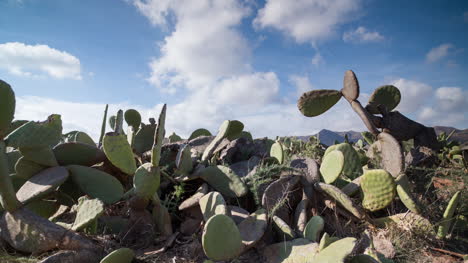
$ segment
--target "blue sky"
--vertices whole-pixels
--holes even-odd
[[[296,135],[311,134],[323,128],[335,130],[365,130],[364,126],[344,100],[322,116],[314,118],[302,117],[295,104],[301,93],[312,89],[341,89],[344,70],[353,69],[361,84],[361,103],[365,104],[373,89],[384,84],[393,84],[402,90],[403,99],[397,110],[427,125],[447,125],[468,129],[468,2],[461,0],[445,1],[307,0],[300,1],[278,0],[257,1],[253,0],[99,0],[0,0],[0,78],[11,84],[17,96],[17,118],[39,120],[52,113],[61,113],[65,130],[80,129],[97,137],[104,105],[110,103],[112,113],[119,109],[136,108],[147,118],[157,115],[163,103],[168,103],[167,131],[187,136],[194,128],[205,127],[214,132],[224,119],[240,119],[255,136]]]

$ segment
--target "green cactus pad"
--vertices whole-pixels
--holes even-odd
[[[314,242],[318,242],[320,237],[320,235],[324,228],[325,224],[325,223],[324,219],[320,216],[313,216],[309,221],[306,226],[303,233],[304,237],[305,238],[309,240]]]
[[[15,166],[16,175],[20,178],[27,180],[39,172],[45,169],[47,167],[28,160],[27,160],[23,157],[21,157],[17,162]]]
[[[14,188],[8,172],[8,162],[7,157],[5,153],[6,147],[4,141],[0,139],[0,203],[3,208],[8,211],[14,211],[20,207],[20,203],[16,197]]]
[[[217,192],[210,192],[199,199],[199,205],[205,221],[207,221],[213,216],[217,214],[222,214],[227,215],[229,214],[227,208],[225,201],[221,194]]]
[[[305,93],[299,98],[298,103],[298,107],[302,114],[307,117],[312,117],[320,115],[328,110],[338,102],[342,95],[340,91],[332,90],[314,90]]]
[[[445,211],[444,212],[442,220],[438,228],[437,234],[437,238],[441,238],[439,239],[445,238],[449,230],[454,218],[453,216],[456,210],[461,198],[461,192],[457,191],[452,197],[449,202]]]
[[[242,122],[236,120],[232,120],[229,122],[229,126],[227,130],[226,137],[229,140],[233,140],[239,138],[243,130],[244,126]]]
[[[337,237],[331,237],[325,232],[320,240],[319,247],[319,251],[321,251],[323,250],[332,243],[340,239]]]
[[[158,202],[156,203],[155,203],[152,211],[152,215],[155,223],[156,229],[162,236],[169,236],[173,234],[172,224],[171,217],[167,208],[159,202]]]
[[[435,234],[433,227],[429,220],[419,215],[415,214],[411,212],[407,212],[384,217],[372,219],[372,223],[379,227],[384,228],[389,226],[395,224],[400,228],[404,230],[415,231],[422,233],[428,232],[432,234],[433,233]]]
[[[107,204],[111,204],[121,199],[123,195],[123,187],[119,181],[114,177],[106,173],[96,169],[88,167],[76,165],[71,165],[67,167],[71,174],[72,179],[79,187],[83,192],[87,194],[93,198],[98,198]]]
[[[59,186],[65,182],[69,175],[69,174],[66,168],[59,166],[46,169],[40,172],[32,177],[27,181],[23,185],[17,192],[17,197],[20,202],[26,203],[35,199],[38,199],[48,194],[53,191]]]
[[[89,135],[84,132],[76,132],[72,141],[86,144],[96,147],[96,143],[94,141]]]
[[[210,160],[213,153],[218,146],[227,136],[228,131],[231,124],[230,120],[225,120],[221,125],[216,136],[206,148],[202,156],[202,161]]]
[[[241,238],[245,248],[247,249],[254,246],[263,236],[265,232],[268,225],[267,218],[267,214],[265,209],[259,209],[253,213],[247,218],[241,222],[238,226],[240,232]]]
[[[41,146],[43,147],[28,148],[24,147],[20,147],[19,150],[25,159],[36,163],[45,166],[58,166],[58,163],[53,152],[51,148],[47,146]]]
[[[356,245],[356,239],[351,237],[347,237],[349,238],[344,238],[336,241],[332,243],[323,250],[318,253],[310,262],[331,263],[344,263],[345,258],[352,253],[353,250]]]
[[[274,158],[278,161],[279,164],[283,164],[285,158],[284,147],[281,142],[277,141],[271,146],[270,152],[270,156]]]
[[[352,70],[349,70],[345,72],[345,74],[343,84],[343,88],[341,89],[341,93],[342,93],[346,100],[350,102],[356,100],[359,96],[360,89],[358,81],[356,76]]]
[[[382,105],[386,106],[387,110],[391,111],[396,108],[399,103],[401,99],[401,94],[398,88],[392,85],[384,85],[386,86],[381,86],[376,89],[372,94],[366,107],[370,114],[379,114],[380,112],[377,107],[378,105]]]
[[[341,151],[343,153],[344,157],[344,163],[343,174],[352,179],[354,179],[362,175],[363,172],[359,156],[355,149],[348,143],[341,143],[336,146],[335,150]]]
[[[106,129],[106,124],[108,109],[108,104],[106,104],[106,107],[105,107],[103,119],[101,127],[101,131],[98,143],[98,147],[100,148],[102,144],[102,142]]]
[[[273,221],[274,225],[273,225],[278,235],[279,239],[284,241],[293,240],[296,236],[296,234],[292,228],[284,221],[279,217],[277,216],[273,216]]]
[[[332,185],[321,183],[316,183],[314,186],[316,189],[326,194],[332,198],[340,205],[355,216],[360,219],[364,219],[365,218],[365,214],[364,213],[359,207],[355,205],[351,198],[344,193],[338,188]]]
[[[139,112],[137,110],[133,109],[127,109],[124,114],[124,118],[126,122],[128,125],[129,126],[133,127],[134,130],[137,130],[141,123],[141,116]]]
[[[380,132],[377,137],[380,144],[381,158],[381,162],[382,168],[391,174],[395,179],[404,171],[404,158],[403,151],[401,147],[399,142],[390,134],[386,132]]]
[[[43,122],[35,122],[31,121],[23,125],[5,137],[5,141],[7,145],[15,148],[26,147],[30,148],[47,146],[52,147],[59,143],[61,139],[62,131],[62,123],[60,115],[53,114],[49,116],[47,120]]]
[[[243,245],[240,232],[235,223],[230,217],[222,214],[217,214],[210,218],[205,225],[202,238],[202,243],[203,249],[207,257],[215,261],[230,260],[236,258],[243,250]]]
[[[103,149],[105,154],[111,163],[123,172],[129,175],[134,175],[136,168],[136,162],[134,157],[133,152],[125,136],[113,132],[105,134],[103,141]]]
[[[395,196],[395,192],[396,186],[394,178],[386,171],[381,169],[375,170],[369,170],[365,172],[361,181],[361,188],[363,192],[363,199],[362,204],[365,209],[372,211],[376,211],[384,208],[388,206],[393,200]]]
[[[56,159],[59,165],[77,165],[90,166],[104,161],[106,157],[103,151],[96,147],[91,145],[77,142],[70,142],[57,145],[53,150]]]
[[[16,100],[15,102],[15,95],[10,85],[2,80],[0,80],[0,141],[6,135],[12,121],[14,117]]]
[[[182,140],[183,139],[174,132],[167,138],[169,138],[169,142],[172,143],[177,142]]]
[[[115,120],[115,125],[114,127],[115,133],[119,134],[123,134],[123,112],[122,110],[118,110]]]
[[[192,196],[186,199],[180,204],[178,208],[179,210],[183,210],[189,208],[194,207],[194,206],[199,204],[199,200],[208,193],[208,186],[205,182],[204,184],[202,184]]]
[[[320,167],[320,172],[323,178],[325,183],[330,184],[334,182],[339,176],[342,172],[344,167],[344,163],[345,161],[343,153],[340,151],[335,151],[337,150],[330,152],[324,156],[322,163]]]
[[[141,197],[147,198],[151,198],[158,189],[160,184],[160,171],[159,167],[155,167],[150,163],[145,163],[137,169],[133,178],[133,186],[135,190],[135,194]]]
[[[228,197],[241,197],[247,194],[248,190],[247,186],[243,182],[229,167],[219,165],[217,166],[210,166],[206,168],[201,171],[200,177],[216,190],[220,192],[224,195]]]
[[[48,218],[55,214],[61,205],[56,201],[46,200],[35,200],[25,205],[25,208],[44,218]]]
[[[250,141],[253,141],[253,137],[251,133],[247,131],[242,131],[240,135],[241,138],[244,138]]]
[[[167,108],[165,103],[164,105],[159,116],[157,127],[155,131],[152,149],[151,162],[154,166],[159,166],[159,164],[161,157],[161,150],[163,142],[163,140],[165,136],[165,126],[166,110]]]
[[[93,199],[89,200],[85,200],[79,204],[76,217],[71,230],[77,231],[83,229],[95,221],[98,217],[102,215],[104,211],[104,206],[103,202],[97,199]]]
[[[196,130],[192,132],[193,133],[189,136],[188,141],[189,141],[198,137],[203,136],[212,136],[212,135],[208,130],[203,128],[200,128]]]
[[[134,137],[133,143],[133,147],[136,154],[139,155],[151,149],[154,143],[154,136],[156,128],[156,124],[151,124],[147,125],[142,125],[138,131],[136,133]]]
[[[193,164],[191,156],[191,150],[190,146],[187,144],[180,148],[176,157],[176,165],[177,169],[176,173],[182,175],[190,173],[193,169]]]
[[[99,262],[102,263],[131,263],[133,259],[135,256],[135,254],[133,250],[128,248],[120,248],[110,253]]]
[[[310,261],[318,252],[318,244],[302,238],[298,238],[291,241],[282,242],[273,244],[266,247],[263,251],[263,255],[267,263],[315,263],[320,261]]]
[[[420,209],[413,197],[412,197],[410,189],[410,185],[407,177],[406,174],[401,174],[396,180],[396,190],[399,197],[403,204],[411,211],[416,214],[420,214]]]
[[[309,199],[306,197],[301,200],[297,206],[295,211],[294,218],[294,224],[297,231],[302,232],[303,232],[307,224],[309,215],[308,207],[309,209],[308,203],[309,203],[311,199]]]

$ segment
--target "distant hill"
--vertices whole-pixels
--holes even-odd
[[[322,144],[329,145],[333,145],[335,141],[344,142],[345,138],[345,135],[348,135],[348,139],[353,142],[354,142],[362,138],[361,133],[355,131],[335,132],[327,129],[323,129],[318,133],[313,135],[315,136],[317,135]],[[452,127],[440,126],[435,126],[434,128],[438,136],[442,132],[448,134],[454,130],[455,130],[454,134],[452,135],[451,140],[455,140],[460,142],[462,144],[468,141],[468,129],[461,130]],[[295,136],[299,139],[306,141],[308,140],[310,136]]]

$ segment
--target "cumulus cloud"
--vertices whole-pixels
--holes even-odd
[[[343,40],[344,42],[357,43],[361,43],[378,42],[382,41],[385,39],[379,32],[375,31],[370,31],[364,27],[361,26],[356,29],[357,30],[345,32],[343,35]]]
[[[7,42],[9,43],[0,44],[0,68],[6,70],[11,74],[22,76],[37,77],[47,75],[54,78],[61,79],[81,79],[81,71],[80,60],[74,56],[64,51],[57,50],[46,45],[29,45],[17,42]]]
[[[344,23],[354,19],[353,15],[360,8],[360,1],[352,0],[330,0],[326,1],[320,0],[298,1],[281,0],[267,0],[265,6],[257,12],[258,14],[254,21],[254,25],[260,28],[266,28],[270,27],[281,31],[285,34],[294,38],[299,43],[306,43],[304,42],[316,43],[317,41],[326,39],[334,35],[338,27]]]
[[[318,67],[320,65],[325,63],[325,61],[319,52],[316,52],[316,53],[312,59],[312,61],[311,61],[314,66]]]
[[[433,48],[427,53],[426,57],[426,61],[430,63],[436,62],[440,60],[449,55],[450,52],[454,47],[455,46],[449,43],[444,43],[446,44],[440,44],[442,45]]]
[[[295,94],[297,97],[298,98],[304,93],[308,91],[313,90],[314,88],[309,79],[307,76],[292,75],[289,77],[289,81],[294,85],[296,91]]]
[[[400,90],[401,94],[401,101],[396,109],[406,114],[415,112],[421,109],[422,106],[431,98],[432,94],[432,87],[424,83],[412,80],[400,78],[395,80],[390,83],[395,86]]]

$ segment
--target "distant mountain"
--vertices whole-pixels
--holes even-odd
[[[354,131],[336,132],[325,129],[320,130],[322,131],[312,136],[317,136],[322,143],[326,145],[333,145],[337,141],[341,143],[345,141],[345,135],[349,136],[348,137],[349,141],[355,142],[362,138],[361,133]],[[454,134],[452,135],[451,140],[455,140],[460,142],[462,144],[468,141],[468,129],[461,130],[452,127],[440,126],[435,126],[434,128],[438,136],[442,132],[448,134],[454,130],[455,130]],[[296,138],[306,141],[308,140],[310,136],[296,136]]]

